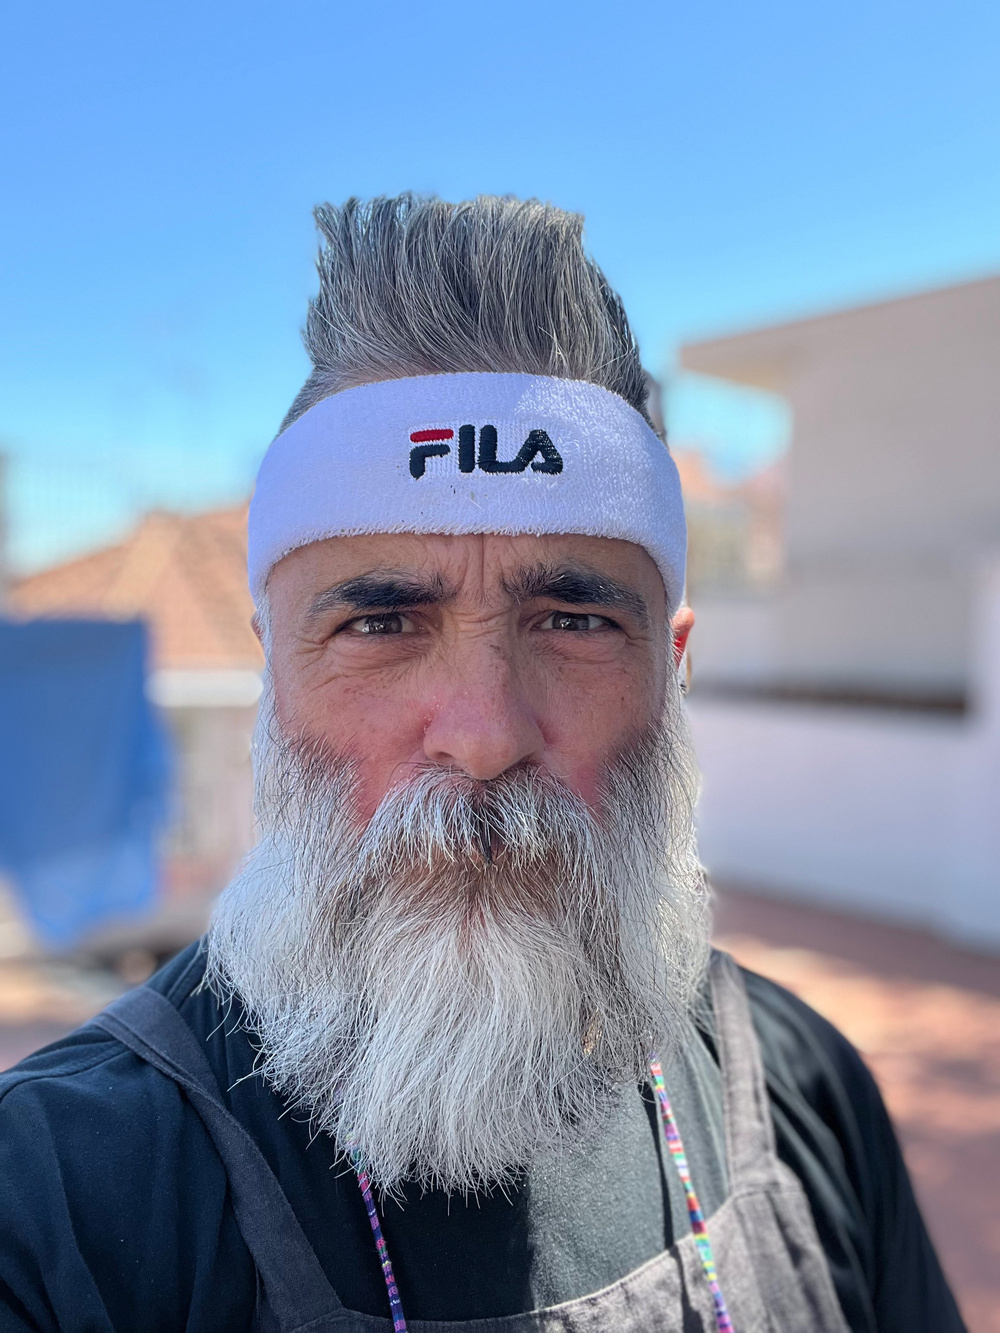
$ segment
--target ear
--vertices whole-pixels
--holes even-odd
[[[679,670],[686,648],[689,635],[695,623],[694,611],[689,606],[681,606],[670,622],[673,638],[674,661],[675,669]]]

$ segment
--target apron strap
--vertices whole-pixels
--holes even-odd
[[[263,1282],[269,1312],[282,1333],[288,1333],[317,1322],[348,1317],[320,1265],[280,1185],[253,1138],[224,1105],[217,1082],[202,1046],[175,1006],[158,991],[142,985],[118,998],[92,1021],[182,1088],[203,1122],[226,1169],[236,1220]]]
[[[727,1160],[731,1191],[773,1179],[777,1154],[759,1042],[753,1025],[743,977],[732,958],[721,951],[713,950],[710,967],[711,990],[722,1078]]]

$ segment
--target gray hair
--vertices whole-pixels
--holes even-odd
[[[293,1108],[358,1156],[379,1188],[393,1192],[407,1179],[459,1193],[510,1182],[543,1153],[584,1148],[624,1085],[643,1082],[652,1048],[666,1062],[688,1034],[708,954],[708,896],[696,851],[692,815],[697,779],[677,688],[668,689],[663,716],[609,765],[599,816],[552,775],[524,766],[482,783],[435,765],[422,766],[388,792],[364,829],[356,821],[354,765],[319,743],[291,743],[280,734],[270,689],[263,697],[255,742],[257,810],[262,838],[217,903],[207,941],[206,983],[226,1005],[236,993],[259,1053],[256,1068]]]
[[[589,381],[617,394],[646,416],[648,381],[622,303],[582,244],[583,217],[540,202],[485,195],[459,204],[407,195],[319,205],[314,214],[323,242],[318,259],[319,292],[311,302],[303,341],[314,367],[282,424],[282,430],[320,400],[359,384],[426,374],[468,372],[521,372]]]

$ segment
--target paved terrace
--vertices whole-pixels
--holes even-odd
[[[925,1218],[972,1333],[1000,1333],[1000,958],[966,952],[921,932],[741,893],[719,893],[716,941],[735,955],[742,964],[783,984],[836,1024],[860,1050],[879,1083],[901,1139]]]

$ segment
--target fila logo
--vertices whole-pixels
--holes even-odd
[[[545,431],[540,429],[531,430],[515,458],[506,461],[497,459],[498,437],[496,427],[488,424],[480,427],[477,457],[475,425],[467,424],[458,429],[458,468],[461,473],[471,473],[477,468],[488,473],[521,473],[529,467],[535,472],[557,474],[563,470],[563,459]],[[409,459],[409,469],[413,478],[418,479],[425,474],[427,458],[444,456],[451,453],[450,441],[454,439],[455,431],[448,429],[416,430],[410,434],[411,449]]]

